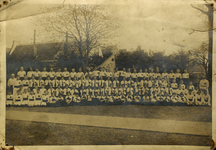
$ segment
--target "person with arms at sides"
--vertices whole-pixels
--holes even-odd
[[[118,80],[120,75],[119,74],[118,68],[115,68],[115,72],[113,73],[113,77],[118,79],[116,80]]]
[[[63,70],[62,75],[66,81],[67,79],[68,81],[68,77],[70,76],[70,74],[67,70],[67,68],[64,68],[64,72]]]
[[[90,68],[88,66],[86,69],[85,78],[88,76],[91,78],[93,75]]]
[[[142,68],[141,70],[140,68],[139,73],[137,73],[137,78],[139,82],[143,79],[144,75],[143,71],[142,73]]]
[[[195,87],[194,86],[192,82],[193,81],[190,81],[188,87],[188,91],[191,92],[193,91]]]
[[[74,76],[75,77],[77,73],[76,74],[75,68],[72,68],[72,72],[70,74],[71,79],[74,80]]]
[[[92,88],[97,87],[97,77],[95,75],[94,78],[92,81],[91,86]]]
[[[164,101],[164,94],[165,93],[161,92],[157,94],[157,101],[162,102]]]
[[[178,89],[175,90],[176,96],[177,94],[178,102],[182,102],[181,98],[180,94],[181,96],[182,91],[180,86],[179,85]]]
[[[162,79],[161,81],[161,85],[160,83],[162,89],[165,90],[166,89],[168,84],[166,80],[164,79]]]
[[[135,79],[138,78],[138,74],[135,68],[134,69],[132,74],[131,72],[131,77],[133,81],[137,80]]]
[[[105,87],[107,88],[105,89],[107,94],[109,95],[107,96],[111,96],[112,90],[112,86],[107,86],[109,87]]]
[[[28,98],[29,94],[27,90],[28,89],[24,89],[24,92],[22,94],[22,105],[28,105]]]
[[[57,79],[57,75],[56,77],[55,75],[54,80],[52,80],[52,84],[54,89],[56,89],[60,83],[59,79],[58,81]]]
[[[121,82],[126,75],[126,69],[124,67],[122,71],[118,71],[119,75],[119,81]]]
[[[139,103],[141,101],[141,97],[139,96],[139,92],[135,92],[134,96],[135,94],[134,98],[134,102]],[[136,90],[135,89],[135,91],[136,91]]]
[[[98,80],[100,75],[100,71],[99,71],[95,69],[94,69],[92,73],[93,77],[96,77],[96,80]]]
[[[14,90],[14,86],[16,82],[17,78],[16,79],[14,74],[12,74],[10,79],[8,81],[8,85],[7,83],[8,89],[8,90],[12,92],[14,95],[13,88]]]
[[[211,98],[209,92],[208,94],[206,90],[202,91],[204,92],[204,94],[202,98],[203,99],[202,102],[203,102],[202,105],[206,105],[211,106]]]
[[[45,85],[47,89],[51,86],[53,86],[52,81],[52,79],[51,81],[49,75],[45,81]]]
[[[92,87],[89,92],[90,96],[92,100],[95,98],[95,91],[94,87]]]
[[[168,80],[169,76],[169,75],[166,71],[166,69],[164,69],[164,71],[161,75],[162,79],[163,79],[167,78]]]
[[[82,75],[83,76],[84,76],[84,72],[83,74],[82,69],[80,66],[79,70],[80,71],[76,73],[77,80],[80,80]]]
[[[36,67],[34,74],[35,79],[38,80],[41,75],[41,73]]]
[[[123,85],[123,87],[127,88],[128,86],[128,80],[127,82],[126,78],[125,76],[121,82],[121,85]]]
[[[102,76],[100,76],[100,80],[98,80],[98,85],[99,87],[103,87],[104,86],[104,82],[106,81],[104,81]]]
[[[18,71],[17,76],[19,76],[21,81],[22,80],[24,79],[24,76],[26,76],[26,72],[25,72],[23,67],[20,67],[20,71]]]
[[[49,101],[49,92],[47,91],[46,90],[44,95],[42,95],[42,99],[41,106],[46,106]]]
[[[14,101],[14,97],[11,91],[9,91],[7,96],[5,97],[7,98],[6,105],[8,106],[9,105],[13,105]]]
[[[38,80],[38,87],[40,87],[41,89],[42,85],[45,85],[45,81],[41,79],[43,78],[40,76]]]
[[[186,87],[183,80],[180,80],[180,84],[179,85],[181,88],[181,90],[185,90]]]
[[[155,78],[161,78],[163,76],[161,76],[159,67],[156,67],[155,74]]]
[[[125,75],[127,81],[129,81],[131,76],[131,69],[129,67]]]
[[[127,81],[128,85],[128,86],[132,86],[134,83],[133,79],[132,78],[131,76],[128,82]]]
[[[203,75],[201,80],[200,81],[199,86],[200,90],[204,91],[205,94],[205,90],[208,94],[209,93],[209,89],[208,91],[209,85],[209,81],[207,80],[205,75]]]
[[[99,87],[99,93],[102,97],[103,96],[105,95],[105,91],[104,87]]]
[[[185,68],[183,75],[182,73],[182,78],[186,86],[188,86],[189,82],[189,74]]]
[[[89,89],[87,88],[91,86],[91,82],[92,82],[90,78],[89,80],[89,76],[86,76],[85,80],[84,78],[84,84],[85,82],[84,87],[85,89]]]
[[[115,89],[119,86],[119,82],[117,76],[114,81],[112,83],[114,89]]]
[[[62,76],[61,68],[59,68],[57,72],[56,71],[55,75],[57,78],[57,80],[61,80]]]
[[[53,68],[50,68],[50,71],[48,72],[48,76],[50,76],[50,80],[54,80],[55,74],[56,74],[53,70]]]
[[[113,86],[112,85],[112,80],[111,82],[110,77],[108,77],[106,85],[109,87]]]
[[[53,92],[49,97],[49,103],[51,104],[55,104],[57,100],[57,96],[56,98]]]
[[[42,73],[41,71],[42,80],[45,80],[43,81],[47,80],[48,72],[46,71],[46,67],[44,67]]]
[[[86,95],[87,101],[92,101],[91,97],[90,93],[91,95],[90,89],[91,91],[90,86],[88,86],[86,90]]]
[[[167,92],[164,92],[164,101],[169,102],[170,102],[171,98],[170,100],[170,97],[169,97]]]
[[[31,91],[29,96],[28,97],[28,102],[29,100],[28,105],[29,106],[34,106],[35,102],[35,96],[33,91]]]
[[[38,89],[39,89],[38,85],[36,84],[32,91],[35,93],[33,94],[36,94]]]
[[[153,77],[150,77],[150,79],[147,84],[149,89],[149,91],[152,87],[153,83]]]
[[[52,88],[54,87],[50,86],[48,90],[50,96],[53,94],[57,96],[56,94],[56,90]],[[63,92],[63,90],[61,90],[61,95]],[[58,95],[59,97],[59,94]]]
[[[30,82],[27,77],[28,76],[24,76],[24,80],[22,80],[23,89],[27,89],[29,87],[30,83]]]
[[[133,97],[134,91],[134,90],[130,84],[129,87],[127,89],[127,94],[129,91],[130,95],[132,95]]]
[[[151,77],[153,81],[155,79],[155,75],[154,70],[153,68],[149,68],[150,72],[149,74],[148,72],[149,78],[150,79]]]
[[[60,85],[60,83],[55,91],[55,95],[58,96],[61,94],[62,94],[62,89]],[[51,94],[48,90],[49,94],[50,97],[51,95]]]
[[[43,83],[41,90],[40,88],[40,92],[42,95],[46,95],[45,94],[47,90],[46,91],[45,87]]]
[[[194,103],[194,96],[193,91],[189,91],[186,98],[187,98],[187,104],[189,105],[193,105]]]
[[[100,74],[100,78],[101,76],[104,81],[106,78],[106,72],[105,68],[102,68]]]
[[[85,100],[86,96],[86,92],[84,88],[84,86],[82,86],[80,92],[79,91],[81,99],[81,100]]]
[[[170,98],[173,94],[174,93],[172,88],[171,85],[172,84],[168,84],[166,92],[167,90],[168,92],[168,96],[170,96]]]
[[[17,77],[14,84],[13,94],[15,94],[16,95],[18,90],[22,87],[22,81],[21,81],[19,76],[17,76]]]
[[[75,86],[77,90],[80,90],[81,84],[81,80],[79,80],[76,78],[74,79],[75,83]]]
[[[170,84],[171,83],[172,83],[175,78],[175,74],[174,74],[173,70],[170,70],[170,72],[168,76]]]
[[[131,95],[131,92],[127,92],[127,94],[126,98],[127,102],[131,103],[132,101],[133,103],[133,95]]]
[[[63,90],[66,86],[66,82],[63,76],[62,76],[60,81],[60,85]]]
[[[149,76],[148,69],[145,69],[143,74],[143,78],[146,80],[149,80]]]
[[[33,74],[34,76],[34,72],[32,67],[30,67],[28,72],[27,73],[28,80],[31,80],[32,76]]]
[[[180,69],[177,69],[175,74],[176,82],[179,84],[182,77],[181,72],[180,74]]]
[[[139,80],[138,82],[138,78],[136,78],[135,82],[131,85],[135,88],[139,88],[141,86]]]
[[[15,96],[14,101],[14,105],[18,106],[22,105],[22,95],[20,90],[18,90],[16,95]]]
[[[144,87],[146,83],[145,82],[146,80],[144,78],[146,77],[143,77],[143,79],[142,78],[139,82],[138,80],[139,84],[138,83],[139,87]]]
[[[39,89],[37,89],[37,93],[35,95],[35,104],[36,106],[40,106],[42,101],[42,94],[41,94]]]
[[[69,93],[71,93],[71,90],[67,84],[66,87],[66,88],[61,91],[63,91],[62,95],[65,96]]]

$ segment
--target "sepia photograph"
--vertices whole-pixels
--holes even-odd
[[[200,3],[170,0],[150,2],[146,0],[135,2],[131,1],[123,2],[80,3],[74,4],[67,0],[57,4],[40,4],[28,3],[24,0],[9,8],[16,10],[20,4],[25,9],[21,9],[19,14],[8,15],[10,19],[6,20],[6,94],[5,104],[6,108],[5,143],[13,146],[62,145],[173,145],[206,146],[211,147],[212,131],[212,81],[213,28],[214,4],[204,0]],[[20,17],[24,12],[29,11],[36,14]]]

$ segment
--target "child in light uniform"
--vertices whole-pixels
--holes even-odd
[[[56,89],[60,83],[59,79],[58,81],[57,79],[57,75],[56,77],[55,75],[54,80],[52,80],[52,85],[54,89]]]
[[[40,88],[40,92],[42,95],[46,95],[45,94],[47,90],[46,90],[44,85],[43,84],[41,90]]]
[[[178,83],[176,83],[176,79],[173,79],[173,82],[171,84],[171,88],[174,90],[172,91],[176,91],[178,88]]]
[[[29,87],[32,89],[34,89],[34,86],[35,88],[38,84],[39,85],[38,79],[37,81],[33,75],[31,81],[30,79],[30,83]]]
[[[62,76],[60,81],[60,85],[62,89],[64,89],[66,85],[66,82],[63,76]]]
[[[202,98],[204,94],[203,91],[199,90],[195,96],[194,95],[195,104],[198,105],[202,105]]]
[[[35,102],[35,96],[33,92],[34,91],[31,91],[29,96],[28,99],[29,103],[28,101],[28,106],[34,106]]]
[[[162,79],[168,78],[169,76],[169,75],[166,71],[166,69],[164,69],[164,71],[161,75]]]
[[[30,80],[34,74],[33,68],[31,66],[30,69],[27,73],[28,80]]]
[[[49,103],[54,104],[55,104],[57,100],[57,96],[56,98],[53,92],[52,94],[49,98]]]
[[[42,94],[41,94],[39,89],[38,89],[36,94],[35,95],[35,104],[36,106],[40,106],[42,101]]]
[[[141,98],[137,92],[134,97],[134,102],[139,103],[141,100]]]
[[[127,88],[128,86],[128,82],[125,77],[124,77],[122,81],[121,80],[121,85],[123,85],[123,87]]]
[[[180,80],[180,85],[179,85],[181,88],[181,90],[185,90],[186,87],[183,81],[184,80]]]
[[[37,69],[35,69],[34,76],[37,81],[41,75],[41,72]]]
[[[53,86],[52,81],[52,79],[51,81],[49,75],[45,81],[45,85],[47,89],[48,88],[51,86]]]
[[[73,101],[73,97],[72,97],[71,93],[67,93],[66,97],[65,98],[67,105],[68,105]]]
[[[67,84],[69,88],[72,89],[74,85],[73,86],[73,81],[72,81],[70,76],[69,76],[67,81],[66,82],[66,86]]]
[[[149,69],[150,71],[149,75],[148,73],[150,79],[151,77],[153,81],[154,78],[155,80],[155,76],[154,69],[152,68]]]
[[[189,105],[193,105],[194,103],[194,96],[193,91],[189,91],[189,94],[188,92],[186,99],[187,97],[187,104]]]
[[[139,82],[143,79],[144,75],[144,72],[143,74],[142,69],[140,69],[138,74],[137,75],[138,80]]]
[[[47,90],[45,93],[45,95],[42,95],[42,99],[41,106],[46,106],[49,101],[49,94]]]
[[[106,74],[106,70],[103,68],[102,67],[100,74],[100,78],[102,78],[102,80],[105,80]]]
[[[47,79],[48,73],[46,70],[46,67],[44,67],[42,72],[41,73],[42,79],[45,81]]]
[[[143,78],[146,78],[144,79],[149,80],[149,74],[147,69],[145,69],[143,74]]]
[[[210,92],[208,90],[209,86],[209,82],[205,77],[203,74],[201,81],[200,79],[199,87],[201,91],[202,90],[203,90],[205,94],[205,90],[208,94]]]
[[[76,75],[75,69],[73,68],[72,67],[72,72],[70,74],[71,79],[73,80]]]
[[[22,87],[22,81],[21,81],[19,76],[17,76],[17,77],[14,84],[13,94],[15,94],[16,95],[18,90]]]
[[[155,78],[161,78],[160,70],[159,67],[156,67],[155,76]]]
[[[14,88],[15,83],[17,79],[16,79],[14,74],[12,74],[10,79],[8,80],[8,84],[7,84],[9,88],[8,90],[12,92],[14,94],[13,90]]]
[[[182,77],[181,72],[180,74],[180,69],[177,69],[175,74],[176,82],[179,84]]]
[[[117,79],[117,77],[116,77],[112,84],[114,86],[112,87],[116,89],[117,87],[118,85],[119,87],[119,81]]]
[[[85,85],[84,86],[85,89],[89,89],[87,88],[90,87],[92,81],[91,80],[90,78],[89,80],[89,76],[86,76],[86,78],[84,80]]]
[[[71,93],[71,90],[67,84],[66,87],[66,88],[62,90],[63,92],[64,97],[65,96],[69,94],[67,93]]]
[[[55,74],[56,74],[53,70],[53,68],[50,68],[50,71],[48,72],[48,76],[50,76],[50,80],[54,80]]]
[[[172,83],[175,78],[175,74],[174,74],[173,70],[170,70],[170,72],[168,76],[170,84],[171,83]]]
[[[122,71],[118,71],[119,75],[119,80],[120,82],[124,79],[122,78],[125,78],[126,74],[126,69],[124,67]]]
[[[22,80],[24,79],[24,76],[26,76],[26,72],[25,72],[23,67],[20,67],[20,71],[18,71],[17,76],[19,76],[21,81]]]
[[[186,86],[189,84],[189,74],[185,68],[183,75],[182,73],[182,78]]]
[[[27,89],[29,87],[30,83],[30,82],[27,77],[28,76],[25,76],[23,82],[22,80],[23,89]]]
[[[138,76],[138,74],[135,68],[132,74],[131,72],[131,74],[132,80],[135,81]]]
[[[29,93],[28,93],[27,89],[24,89],[24,93],[22,93],[22,105],[28,105],[28,101],[29,103],[28,98]]]
[[[83,74],[82,69],[80,66],[79,70],[80,71],[76,73],[76,76],[78,80],[82,77],[80,76],[84,76],[84,72]]]
[[[173,103],[177,103],[178,102],[178,98],[176,93],[173,93],[170,99]]]
[[[194,89],[195,88],[193,84],[192,85],[192,81],[190,81],[188,87],[189,92],[192,92]]]
[[[7,98],[6,105],[13,105],[14,101],[14,97],[11,91],[9,91],[9,95],[8,93]]]
[[[45,82],[46,81],[42,80],[42,77],[40,76],[38,82],[38,87],[40,87],[41,88],[43,84],[44,86]]]
[[[125,76],[127,81],[129,81],[129,80],[131,76],[131,70],[132,69],[128,68],[128,71],[127,71]]]
[[[56,94],[56,90],[52,88],[54,87],[50,86],[50,88],[48,90],[50,97],[52,94]],[[62,89],[61,92],[63,91]],[[58,96],[59,96],[59,95],[58,94]]]
[[[150,77],[150,79],[147,84],[149,89],[151,89],[151,88],[153,84],[153,77]]]
[[[57,80],[61,80],[62,74],[60,67],[57,72],[56,71],[55,75],[57,78]]]
[[[70,75],[70,74],[67,70],[67,68],[64,68],[64,72],[62,72],[62,76],[63,76],[65,80],[68,80],[68,78]]]
[[[134,83],[134,81],[133,81],[131,76],[128,82],[127,81],[128,85],[128,86],[132,86]]]

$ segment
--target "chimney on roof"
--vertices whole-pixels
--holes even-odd
[[[36,44],[36,30],[34,30],[34,36],[33,47],[34,51],[33,54],[34,52],[34,57],[38,56],[37,55],[37,48],[35,42]]]

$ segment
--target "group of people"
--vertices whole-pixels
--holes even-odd
[[[77,73],[74,68],[69,72],[66,67],[63,70],[59,69],[55,72],[52,67],[48,72],[44,66],[43,71],[31,68],[26,72],[22,66],[16,76],[13,73],[8,81],[7,96],[6,105],[13,105],[24,106],[22,105],[32,106],[73,105],[79,103],[94,103],[100,104],[104,103],[113,104],[120,104],[124,103],[127,104],[135,103],[139,104],[156,103],[172,103],[190,105],[211,105],[211,98],[209,94],[209,81],[203,77],[198,84],[194,86],[192,82],[189,79],[189,74],[186,69],[182,74],[178,68],[175,73],[172,69],[168,74],[165,69],[164,72],[160,74],[158,66],[155,70],[151,68],[144,70],[144,73],[141,68],[138,73],[135,68],[132,72],[131,69],[115,70],[115,72],[107,72],[102,67],[101,71],[96,70],[92,71],[88,68],[86,72],[83,73],[81,67]]]

